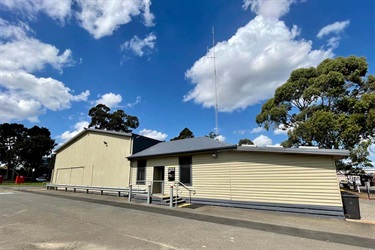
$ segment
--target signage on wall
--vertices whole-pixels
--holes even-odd
[[[175,167],[169,167],[168,170],[168,181],[175,181]]]

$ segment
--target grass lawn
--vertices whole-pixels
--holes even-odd
[[[23,184],[15,184],[14,181],[3,181],[2,185],[1,183],[0,186],[4,185],[2,186],[42,186],[43,182],[26,182]]]

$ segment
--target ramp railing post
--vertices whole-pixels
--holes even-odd
[[[170,207],[173,207],[173,185],[171,185],[170,188]]]
[[[151,195],[151,185],[148,185],[147,201],[147,204],[151,204],[152,200]]]
[[[129,187],[128,200],[130,202],[131,202],[132,196],[132,184],[130,184]]]

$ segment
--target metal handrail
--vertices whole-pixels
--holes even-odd
[[[127,187],[124,188],[120,187],[110,187],[96,186],[82,185],[78,185],[58,184],[54,184],[50,183],[46,185],[47,190],[48,189],[51,188],[55,188],[56,190],[59,188],[64,188],[66,192],[69,189],[73,189],[75,193],[77,189],[83,190],[87,190],[86,191],[87,194],[89,190],[97,190],[101,192],[102,195],[104,191],[117,192],[119,197],[121,194],[121,192],[129,192],[129,188]],[[135,193],[145,193],[146,190],[144,189],[136,189],[131,192]]]
[[[197,192],[193,189],[188,188],[186,185],[179,181],[175,181],[174,184],[176,186],[177,190],[178,193],[178,186],[182,186],[184,188],[188,191],[189,191],[189,204],[191,204],[191,194],[192,192],[194,196],[196,193]]]

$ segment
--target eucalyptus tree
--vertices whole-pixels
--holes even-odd
[[[346,58],[340,57],[333,59],[326,59],[316,67],[304,68],[294,70],[287,81],[275,91],[274,96],[265,102],[260,112],[256,117],[256,122],[267,130],[280,128],[288,131],[288,139],[281,144],[288,147],[304,145],[330,149],[346,149],[351,150],[352,165],[368,164],[367,147],[374,141],[375,129],[375,77],[367,74],[368,66],[366,58],[351,56]],[[363,152],[359,158],[358,152]]]
[[[98,105],[90,109],[88,114],[91,118],[91,122],[88,126],[98,129],[102,129],[106,130],[122,132],[129,133],[131,132],[139,126],[139,121],[137,117],[126,114],[123,110],[117,110],[111,113],[110,108],[103,104],[98,104]]]

